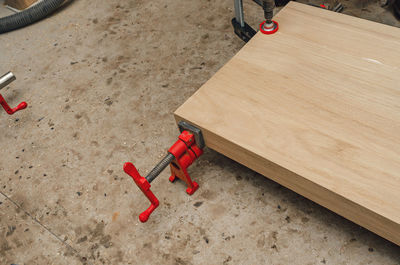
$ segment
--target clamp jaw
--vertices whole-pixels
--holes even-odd
[[[278,31],[279,27],[278,22],[272,20],[275,7],[278,6],[278,7],[286,5],[290,0],[252,0],[264,9],[264,16],[265,20],[260,23],[259,27],[260,31],[264,34],[272,34]],[[235,34],[244,41],[247,42],[256,34],[256,31],[244,21],[243,0],[234,0],[235,18],[232,19],[232,26],[233,24]],[[309,5],[331,10],[335,12],[342,12],[344,7],[339,1],[334,7],[330,8],[324,4],[320,5],[316,5],[309,3]]]
[[[234,0],[235,18],[232,19],[232,26],[233,24],[235,34],[240,37],[243,41],[248,42],[256,33],[256,31],[244,21],[243,0]],[[273,15],[275,7],[275,0],[252,0],[256,3],[262,7],[264,11],[264,15],[265,19],[260,25],[260,31],[264,34],[271,34],[275,33],[278,29],[278,23],[272,20]],[[279,2],[278,6],[284,5],[288,2],[284,0]]]
[[[10,107],[5,100],[1,94],[0,95],[0,104],[9,115],[11,115],[18,111],[26,108],[27,107],[27,103],[25,102],[21,102],[17,107],[13,108]],[[15,80],[16,80],[16,78],[14,74],[10,72],[9,72],[4,75],[0,77],[0,90],[8,85]]]
[[[181,134],[176,142],[168,150],[167,154],[151,171],[145,178],[141,176],[133,164],[129,162],[125,163],[123,168],[126,173],[131,176],[135,183],[149,200],[151,204],[146,210],[139,215],[139,220],[142,222],[146,222],[152,213],[159,205],[159,201],[150,189],[151,187],[150,183],[170,164],[171,175],[169,179],[172,183],[178,178],[184,181],[188,185],[186,191],[190,196],[198,189],[199,185],[194,181],[193,182],[187,171],[187,169],[198,157],[202,155],[204,146],[204,141],[201,130],[185,122],[180,122],[179,127]]]

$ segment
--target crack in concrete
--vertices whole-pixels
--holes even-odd
[[[18,208],[22,211],[28,216],[35,222],[48,232],[64,245],[69,249],[71,250],[79,257],[80,261],[82,261],[82,257],[78,251],[79,250],[77,250],[69,244],[63,240],[46,226],[28,212],[21,206],[16,202],[4,193],[1,190],[0,193],[2,195],[8,200],[12,203]],[[92,265],[92,264],[85,261],[85,264]]]

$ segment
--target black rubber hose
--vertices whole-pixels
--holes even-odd
[[[56,9],[62,5],[65,0],[45,0],[21,12],[5,17],[0,18],[0,34],[7,32],[26,26],[35,22],[45,17],[56,10]]]

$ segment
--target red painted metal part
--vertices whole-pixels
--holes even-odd
[[[277,22],[273,20],[272,21],[276,26],[276,28],[274,30],[270,31],[265,31],[263,28],[263,26],[266,21],[263,21],[260,25],[260,31],[264,34],[268,34],[266,35],[273,34],[278,31],[279,27],[279,26],[278,22]]]
[[[148,219],[151,213],[158,207],[159,203],[158,199],[156,197],[152,192],[150,189],[151,186],[149,182],[144,177],[140,176],[140,175],[135,167],[132,163],[129,162],[125,163],[123,168],[126,173],[132,177],[136,184],[142,191],[152,204],[146,210],[139,215],[139,220],[142,222],[146,222]]]
[[[27,107],[27,103],[25,102],[21,102],[18,106],[14,108],[10,108],[10,107],[5,100],[1,94],[0,95],[0,103],[6,112],[10,115],[11,115],[18,111],[26,108]]]
[[[177,177],[182,180],[186,183],[188,187],[186,191],[190,196],[197,190],[199,186],[196,182],[191,180],[190,176],[187,171],[187,169],[198,157],[202,155],[203,150],[198,147],[195,143],[194,135],[187,131],[183,131],[178,141],[167,151],[174,155],[175,159],[170,165],[171,171],[171,175],[169,179],[173,183]]]
[[[199,185],[191,179],[186,169],[204,152],[196,144],[194,135],[187,131],[183,131],[176,142],[170,148],[168,152],[172,154],[175,158],[170,164],[171,171],[171,175],[169,179],[172,183],[177,177],[184,181],[188,187],[186,191],[190,196],[198,189]],[[134,181],[151,203],[151,205],[143,212],[139,216],[139,220],[142,222],[146,222],[151,214],[159,205],[159,201],[150,189],[151,185],[146,178],[141,176],[133,164],[129,162],[124,164],[124,171],[131,176]]]

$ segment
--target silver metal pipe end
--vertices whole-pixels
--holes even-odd
[[[9,72],[4,75],[0,77],[0,89],[4,88],[5,87],[11,83],[12,82],[16,80],[16,79],[15,75],[11,72]]]

